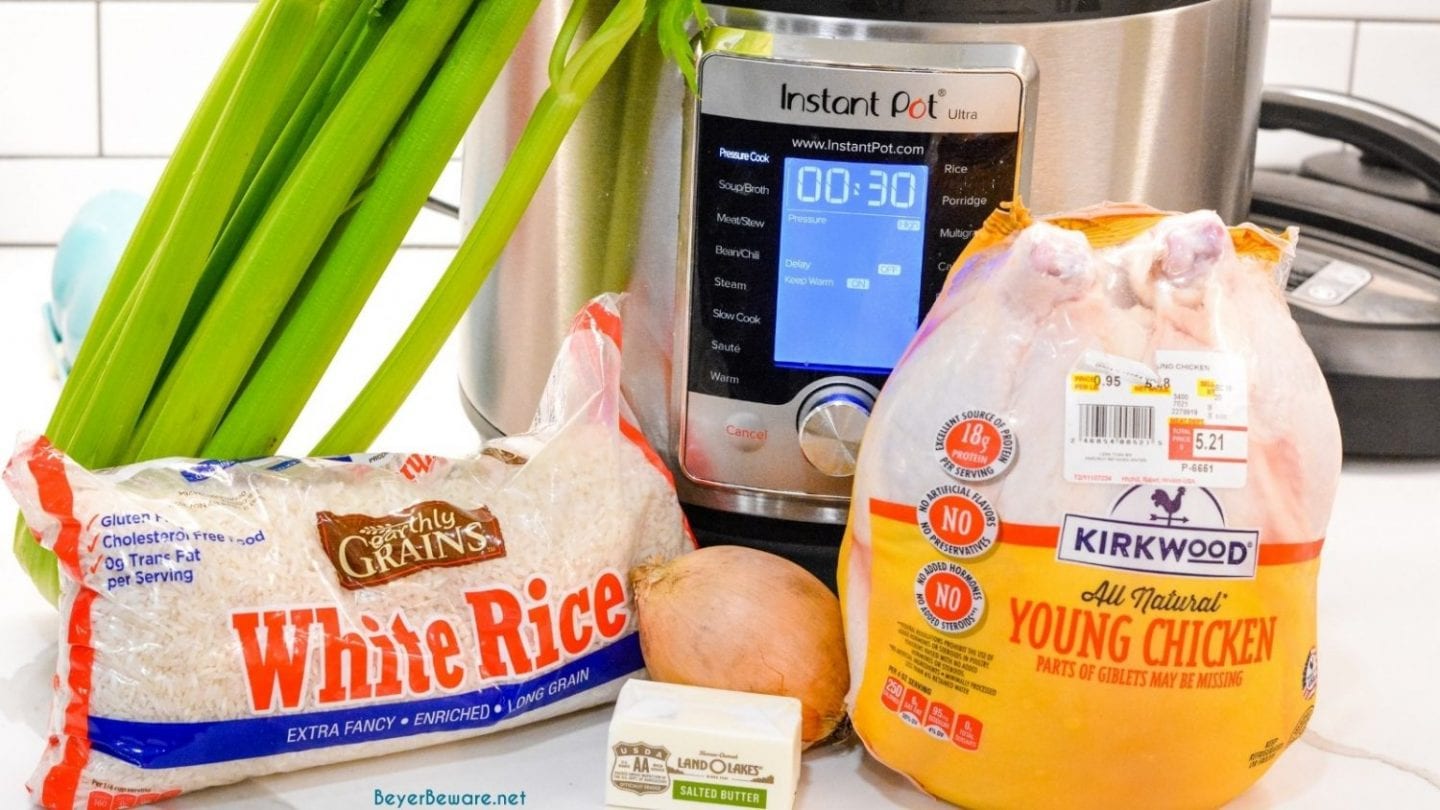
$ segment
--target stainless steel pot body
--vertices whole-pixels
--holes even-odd
[[[1140,201],[1165,209],[1213,208],[1232,221],[1246,214],[1269,4],[1267,0],[1209,0],[1144,14],[1071,21],[1013,24],[906,23],[765,12],[711,5],[718,28],[700,47],[702,51],[740,48],[763,59],[913,70],[952,52],[955,64],[967,63],[979,43],[1019,45],[1033,69],[1025,199],[1038,212],[1059,211],[1105,201]],[[492,277],[473,304],[464,326],[460,388],[477,428],[486,434],[519,432],[528,426],[565,327],[584,300],[606,289],[626,289],[626,392],[647,435],[675,470],[683,501],[742,514],[827,523],[843,523],[847,504],[841,489],[799,487],[780,492],[708,485],[687,478],[678,460],[685,386],[677,384],[675,359],[687,307],[676,295],[688,273],[689,214],[693,200],[687,151],[695,105],[673,68],[664,64],[649,41],[636,41],[582,114]],[[467,226],[477,216],[533,105],[545,88],[549,48],[569,4],[547,0],[466,140],[462,216]]]

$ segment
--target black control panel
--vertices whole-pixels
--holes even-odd
[[[845,129],[750,120],[701,112],[696,119],[688,384],[690,392],[771,405],[788,402],[815,380],[840,374],[881,387],[902,347],[937,296],[952,263],[996,206],[1015,197],[1020,132],[924,132]],[[830,359],[850,353],[857,358],[852,364]],[[885,306],[866,307],[865,295]]]

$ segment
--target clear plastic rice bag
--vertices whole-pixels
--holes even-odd
[[[583,309],[561,351],[531,432],[490,443],[472,460],[384,454],[332,459],[168,460],[94,472],[79,468],[43,439],[23,441],[4,474],[39,542],[56,552],[62,571],[62,632],[48,747],[29,786],[34,800],[51,808],[131,806],[249,777],[403,750],[504,729],[612,700],[626,678],[643,671],[627,574],[638,562],[674,557],[694,547],[665,468],[637,430],[620,393],[620,325],[614,297],[602,297]]]
[[[862,448],[839,575],[852,673],[849,703],[855,728],[874,756],[941,798],[970,807],[1215,807],[1245,791],[1305,729],[1318,688],[1314,581],[1340,469],[1340,434],[1325,382],[1282,297],[1296,233],[1272,234],[1251,226],[1227,228],[1213,212],[1170,215],[1134,206],[1106,206],[1034,222],[1020,207],[995,213],[967,250],[879,398]]]

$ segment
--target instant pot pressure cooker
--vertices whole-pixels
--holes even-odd
[[[642,426],[671,467],[697,530],[743,542],[788,543],[791,555],[839,541],[859,442],[874,398],[970,236],[998,204],[1019,197],[1040,214],[1110,201],[1140,201],[1164,209],[1213,208],[1230,220],[1244,217],[1253,155],[1268,4],[1265,0],[850,0],[752,2],[706,5],[714,25],[696,37],[699,93],[690,93],[647,36],[639,37],[584,111],[492,278],[473,304],[464,332],[461,390],[477,428],[490,435],[527,428],[561,336],[579,305],[601,290],[626,288],[625,387]],[[545,82],[548,52],[568,3],[546,1],[501,86],[484,108],[466,141],[464,217],[473,220]]]

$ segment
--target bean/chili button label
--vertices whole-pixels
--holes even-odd
[[[977,557],[992,548],[998,536],[999,521],[997,512],[984,496],[969,487],[957,484],[948,484],[931,489],[916,507],[918,527],[933,546],[948,556],[965,559]]]
[[[1013,432],[1002,418],[992,412],[981,410],[968,410],[946,419],[937,434],[934,449],[941,466],[952,477],[965,481],[983,481],[997,476],[1006,470],[1013,460],[1016,450],[1016,440]]]

